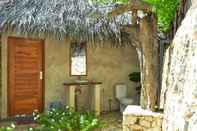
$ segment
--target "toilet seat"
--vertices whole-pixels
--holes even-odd
[[[126,105],[130,105],[134,103],[133,99],[131,98],[121,98],[120,101],[121,104]]]

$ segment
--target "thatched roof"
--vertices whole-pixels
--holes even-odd
[[[2,23],[3,19],[0,15],[0,23]],[[0,32],[1,34],[1,30],[2,30],[0,25]]]
[[[6,0],[0,0],[0,9],[1,7],[4,3],[9,2]],[[0,25],[2,23],[3,19],[3,18],[0,14]],[[0,27],[0,34],[1,32],[1,25]]]
[[[116,43],[121,44],[121,39],[120,24],[128,24],[129,19],[128,14],[118,17],[110,19],[107,17],[107,13],[108,13],[113,9],[115,5],[102,6],[95,5],[91,3],[86,0],[12,0],[12,2],[8,2],[4,4],[0,8],[0,14],[3,18],[1,25],[3,31],[11,31],[16,32],[23,35],[29,36],[33,36],[41,38],[45,38],[52,35],[56,38],[61,39],[67,37],[71,37],[77,40],[100,41],[111,40]]]

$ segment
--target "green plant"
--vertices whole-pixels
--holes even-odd
[[[140,72],[134,72],[130,74],[129,75],[129,79],[134,82],[136,83],[140,83],[141,79],[141,77]],[[140,93],[141,89],[141,85],[140,85],[136,87],[137,92]]]
[[[61,109],[52,109],[50,110],[46,113],[40,114],[34,113],[34,118],[37,122],[39,124],[42,126],[41,128],[37,129],[30,128],[29,131],[65,131],[92,131],[97,128],[101,128],[103,124],[102,123],[99,119],[97,119],[95,115],[93,113],[85,112],[84,113],[78,112],[73,111],[71,108],[66,108],[65,110]]]
[[[129,75],[129,79],[134,82],[140,82],[141,78],[140,76],[140,72],[134,72],[130,74]]]
[[[12,123],[11,126],[4,127],[0,127],[0,131],[14,131],[15,127],[14,123],[13,125]]]
[[[157,22],[159,30],[163,32],[168,32],[171,26],[175,16],[177,8],[178,8],[180,1],[181,0],[143,0],[145,1],[149,3],[149,4],[153,6],[154,11],[157,15],[157,20],[158,18]]]

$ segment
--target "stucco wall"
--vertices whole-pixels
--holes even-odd
[[[87,66],[88,76],[83,78],[90,80],[98,81],[103,83],[102,85],[101,94],[102,110],[106,111],[110,109],[110,105],[109,101],[111,100],[111,110],[118,109],[118,105],[114,95],[114,85],[117,83],[126,83],[129,88],[128,95],[129,95],[135,98],[136,96],[135,88],[134,83],[130,82],[128,78],[128,74],[139,69],[137,57],[135,49],[133,47],[117,48],[113,48],[109,46],[101,47],[92,47],[88,46],[87,51]],[[46,40],[46,48],[45,53],[46,51],[45,60],[46,64],[45,69],[46,70],[45,75],[46,75],[45,79],[46,85],[45,89],[46,93],[45,98],[45,106],[48,106],[49,102],[57,100],[57,101],[61,101],[65,104],[65,91],[62,85],[63,82],[73,80],[78,78],[69,75],[70,66],[69,65],[69,48],[70,44],[69,40],[65,41]],[[82,104],[87,103],[87,100],[83,100],[80,98]],[[83,94],[83,89],[82,92]]]
[[[114,91],[114,85],[118,83],[124,83],[128,85],[128,90],[129,88],[128,95],[134,97],[135,97],[136,94],[134,85],[129,81],[128,74],[132,72],[138,70],[139,66],[137,66],[138,61],[137,58],[136,52],[134,48],[118,48],[104,47],[102,48],[88,48],[89,71],[89,76],[87,77],[103,82],[102,87],[104,88],[100,91],[102,91],[101,96],[103,103],[102,108],[103,106],[103,110],[109,110],[109,100],[112,99],[112,110],[117,108],[117,103],[114,97],[115,92]]]
[[[2,40],[1,51],[1,69],[2,73],[1,71],[2,82],[1,93],[2,91],[1,98],[1,117],[6,117],[7,115],[7,43],[6,45],[7,41],[7,35],[2,35],[1,40]]]
[[[89,47],[88,45],[87,52],[87,64],[88,75],[84,77],[85,79],[98,81],[103,83],[101,91],[101,98],[102,106],[101,104],[102,111],[107,111],[110,109],[110,105],[109,101],[111,101],[111,110],[118,109],[118,104],[115,99],[114,92],[114,85],[117,83],[126,83],[129,88],[128,95],[136,98],[135,84],[129,81],[128,74],[134,71],[138,71],[139,69],[136,51],[133,47],[118,48],[106,47],[108,46],[102,47]],[[77,78],[73,76],[71,77],[69,73],[70,68],[69,57],[69,53],[70,41],[66,40],[58,41],[59,40],[46,39],[45,42],[45,108],[48,108],[50,102],[57,101],[61,101],[64,105],[66,97],[65,89],[63,85],[64,81],[69,81],[77,79]],[[2,92],[4,92],[1,99],[2,105],[2,117],[5,117],[7,113],[7,35],[3,35],[2,38]],[[84,97],[80,99],[80,103],[83,104],[87,103]],[[84,92],[82,90],[82,95]]]

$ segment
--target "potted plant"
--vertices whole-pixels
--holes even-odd
[[[137,85],[136,90],[139,95],[141,91],[141,84],[140,83],[141,79],[140,72],[131,72],[133,73],[129,74],[129,78],[131,81],[136,83]]]

